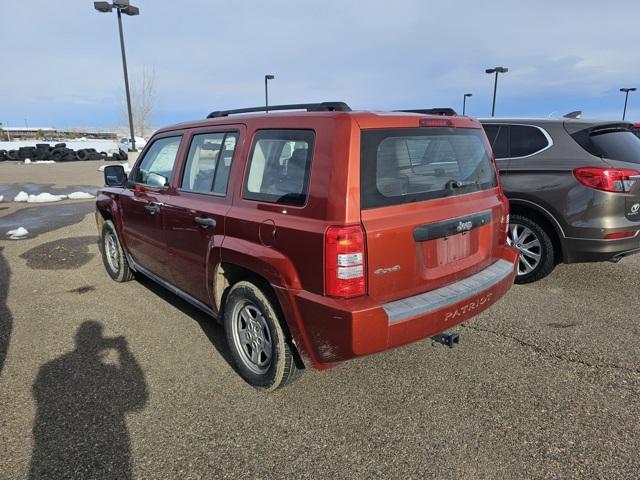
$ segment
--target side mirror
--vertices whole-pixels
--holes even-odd
[[[105,185],[112,187],[122,187],[126,184],[127,176],[124,169],[122,165],[110,165],[105,167],[104,172]]]

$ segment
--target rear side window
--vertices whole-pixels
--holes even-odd
[[[151,146],[147,151],[139,166],[135,172],[133,182],[161,188],[167,187],[169,182],[182,137],[180,136],[162,138],[155,140]]]
[[[541,151],[549,146],[549,142],[547,138],[539,128],[533,126],[519,125],[511,125],[509,129],[510,131],[510,157],[515,158],[529,156]]]
[[[226,195],[228,179],[232,160],[238,137],[237,132],[219,132],[194,135],[192,140],[184,170],[181,186],[183,190],[201,193],[214,193],[220,195]]]
[[[484,128],[496,159],[510,158],[509,139],[509,125],[485,125]]]
[[[640,139],[630,129],[622,129],[606,128],[589,132],[583,130],[572,135],[573,138],[586,150],[593,155],[608,159],[640,164]]]
[[[315,134],[310,130],[261,130],[256,133],[250,155],[249,164],[244,185],[244,198],[266,202],[301,206],[305,204],[307,196],[309,177]]]
[[[483,131],[478,129],[432,128],[393,129],[367,130],[362,132],[361,171],[361,208],[365,209],[413,202],[473,192],[497,186],[496,172],[486,145]]]

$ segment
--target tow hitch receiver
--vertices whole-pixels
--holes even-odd
[[[460,337],[458,333],[453,333],[443,332],[445,333],[438,334],[431,337],[432,343],[437,343],[448,346],[450,349],[458,345],[460,340]]]

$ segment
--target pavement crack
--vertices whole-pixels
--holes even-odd
[[[607,368],[629,373],[640,374],[640,369],[631,368],[615,364],[605,363],[594,363],[549,351],[539,346],[521,339],[515,336],[489,329],[468,325],[462,325],[462,328],[480,332],[489,333],[501,338],[513,341],[526,348],[529,348],[538,353],[549,358],[553,358],[562,361],[581,365],[586,367],[598,369],[603,369]]]

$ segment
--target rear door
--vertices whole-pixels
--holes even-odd
[[[230,197],[227,193],[229,175],[243,126],[235,125],[206,130],[199,130],[192,135],[187,156],[177,181],[178,188],[165,202],[165,232],[169,254],[169,261],[175,286],[208,305],[212,307],[211,288],[213,284],[213,268],[220,260],[220,247],[224,238],[225,224],[225,216],[230,207]]]
[[[504,222],[502,197],[488,144],[482,128],[421,127],[411,128],[363,130],[361,146],[361,216],[366,235],[369,295],[383,301],[403,298],[436,288],[476,273],[495,261],[495,250],[499,243],[501,222]]]

